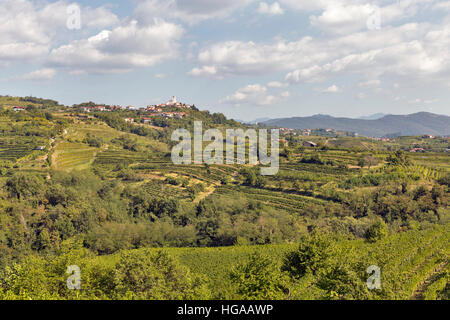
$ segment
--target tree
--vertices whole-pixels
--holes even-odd
[[[376,159],[373,155],[368,155],[363,159],[365,159],[365,163],[367,164],[369,169],[373,166],[377,165],[378,163],[377,157]]]
[[[120,256],[120,260],[116,267],[114,280],[117,298],[149,299],[162,300],[168,299],[172,300],[189,299],[207,299],[210,294],[207,289],[203,280],[199,277],[192,275],[187,267],[183,266],[165,251],[161,250],[156,251],[149,249],[129,252],[122,252]]]
[[[388,164],[395,166],[400,165],[408,165],[410,162],[407,156],[403,151],[399,150],[395,152],[387,157],[386,162],[387,160]]]
[[[380,218],[368,228],[365,233],[365,237],[367,241],[371,242],[375,242],[385,238],[388,236],[388,228],[384,221]]]
[[[249,300],[264,299],[274,300],[287,298],[289,294],[288,280],[287,276],[283,273],[270,257],[262,255],[258,253],[254,253],[249,258],[247,262],[241,263],[233,266],[230,275],[231,280],[236,286],[239,299]]]
[[[297,278],[303,277],[307,273],[317,274],[319,270],[328,265],[330,260],[333,255],[333,242],[328,234],[321,234],[315,231],[311,235],[303,236],[301,240],[298,249],[287,254],[284,258],[282,269],[283,271],[287,271],[292,277]]]
[[[366,159],[364,157],[360,157],[358,160],[358,163],[357,163],[359,167],[363,168],[366,164]]]
[[[341,257],[339,262],[336,261],[330,268],[320,275],[316,284],[320,289],[325,290],[325,299],[353,299],[364,300],[368,299],[368,290],[365,282],[361,276],[366,274],[359,272],[358,268],[353,264],[346,261],[345,258]]]
[[[37,175],[27,173],[23,173],[19,172],[21,173],[16,173],[7,180],[6,183],[7,190],[11,193],[11,195],[15,196],[19,199],[32,197],[40,195],[44,192],[45,188],[43,179]]]

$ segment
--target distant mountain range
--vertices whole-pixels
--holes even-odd
[[[246,124],[253,124],[260,123],[271,120],[271,118],[265,117],[261,118],[258,118],[251,121],[239,120],[235,119],[236,121]]]
[[[359,117],[358,119],[367,120],[376,120],[382,118],[387,115],[389,114],[379,113],[377,113],[372,115]]]
[[[450,117],[445,115],[441,115],[425,112],[420,112],[408,115],[388,115],[376,114],[363,119],[337,118],[327,115],[316,115],[308,117],[298,117],[274,119],[262,122],[263,125],[296,129],[316,129],[320,128],[324,129],[328,128],[341,131],[355,132],[361,135],[377,137],[392,136],[420,135],[425,134],[440,136],[450,136]]]

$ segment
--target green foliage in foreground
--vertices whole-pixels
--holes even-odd
[[[221,248],[188,248],[142,249],[120,252],[110,256],[96,257],[78,242],[70,240],[64,242],[56,255],[44,257],[32,256],[24,263],[11,265],[0,272],[0,299],[375,299],[446,298],[448,284],[444,266],[448,267],[448,243],[450,235],[450,228],[447,224],[420,231],[409,231],[391,236],[373,243],[361,240],[344,240],[325,234],[314,233],[303,238],[300,244],[252,246],[236,246]],[[81,270],[81,290],[67,290],[66,281],[69,276],[66,272],[68,265],[78,265]],[[378,265],[381,270],[381,290],[369,290],[366,285],[368,275],[366,270],[369,265]]]

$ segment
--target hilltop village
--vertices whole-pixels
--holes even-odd
[[[174,95],[168,102],[160,104],[154,105],[149,105],[146,107],[140,107],[128,106],[124,107],[119,105],[99,105],[91,102],[89,103],[78,105],[73,105],[74,108],[78,108],[82,111],[87,113],[99,111],[108,112],[120,110],[133,110],[142,112],[145,116],[141,119],[143,123],[147,123],[151,122],[153,117],[176,118],[181,119],[188,115],[186,111],[193,108],[193,106],[188,104],[179,102]],[[125,121],[130,122],[136,121],[132,118],[125,118]]]

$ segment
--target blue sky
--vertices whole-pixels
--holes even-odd
[[[307,116],[319,113],[337,116],[356,117],[380,112],[402,114],[424,111],[450,115],[450,1],[420,0],[365,1],[361,0],[145,0],[97,1],[1,0],[0,6],[0,95],[30,95],[52,98],[69,105],[91,100],[102,103],[140,106],[167,101],[174,94],[180,100],[214,112],[221,112],[232,118],[246,120],[265,117]],[[80,19],[80,28],[73,28]]]

